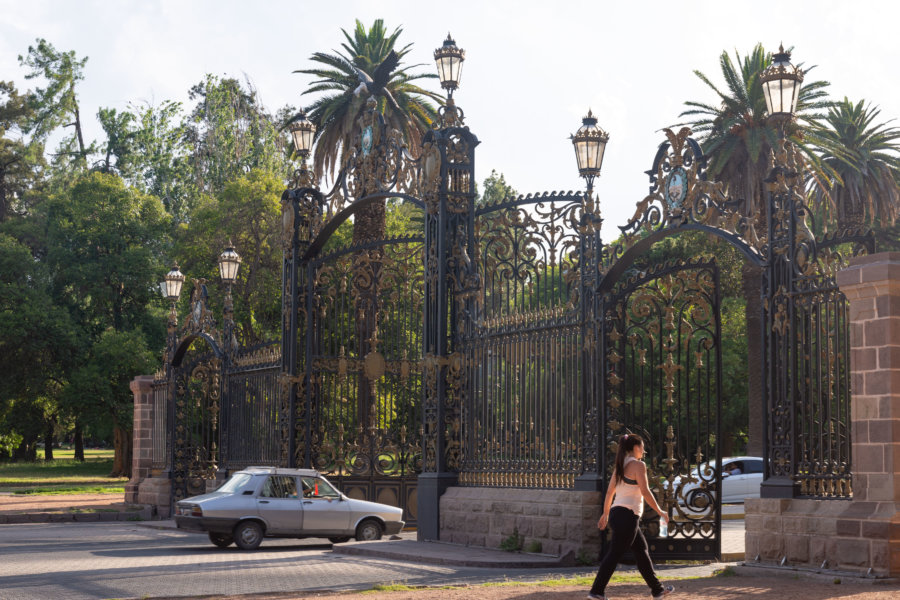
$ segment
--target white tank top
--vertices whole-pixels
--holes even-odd
[[[623,468],[623,477],[616,485],[616,494],[613,502],[612,507],[619,506],[625,507],[633,511],[638,517],[642,516],[644,501],[639,487],[636,480],[625,477],[624,472],[626,466],[632,461],[637,461],[635,457],[629,456],[625,458]]]

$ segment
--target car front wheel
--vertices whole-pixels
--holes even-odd
[[[357,527],[356,536],[357,541],[372,541],[381,539],[383,532],[383,528],[380,523],[371,519],[369,519],[364,521]]]
[[[245,521],[238,524],[234,531],[234,538],[235,542],[241,549],[248,550],[253,550],[259,547],[263,538],[263,531],[261,525],[254,521]]]
[[[334,537],[329,537],[328,540],[334,544],[344,543],[350,540],[352,538],[349,536],[338,536]]]
[[[221,548],[225,548],[231,545],[234,541],[234,537],[228,534],[209,532],[209,538],[212,543],[217,546]]]

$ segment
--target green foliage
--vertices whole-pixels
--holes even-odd
[[[524,551],[530,553],[538,553],[542,552],[542,543],[538,540],[533,540],[524,546]]]
[[[237,280],[233,287],[235,318],[245,343],[274,339],[280,334],[281,320],[281,270],[282,266],[280,196],[284,189],[283,181],[274,173],[254,168],[247,174],[225,183],[221,193],[215,196],[203,196],[191,214],[189,224],[183,224],[176,233],[176,255],[185,273],[208,279],[213,302],[221,303],[224,293],[218,280],[217,258],[231,240],[242,258]]]
[[[508,537],[501,541],[500,545],[500,549],[509,552],[517,552],[522,550],[525,540],[524,536],[520,535],[518,529],[515,527],[513,533]]]
[[[20,95],[12,82],[0,81],[0,149],[0,223],[6,221],[9,216],[24,212],[26,208],[25,199],[28,191],[33,188],[40,172],[44,168],[43,153],[43,144],[39,141],[26,139],[24,132],[34,118],[34,110],[28,95]]]
[[[484,191],[476,199],[476,207],[495,204],[518,196],[518,192],[513,187],[507,183],[503,174],[492,169],[490,176],[485,179],[483,183]]]
[[[191,152],[189,159],[196,189],[200,192],[211,194],[222,192],[226,185],[254,169],[275,174],[283,181],[289,173],[287,159],[289,144],[286,134],[279,134],[273,120],[259,103],[255,90],[251,87],[245,90],[236,79],[208,76],[190,90],[190,99],[198,101],[185,126],[185,137]]]
[[[900,210],[900,129],[887,126],[886,122],[874,123],[881,111],[862,100],[855,103],[846,98],[830,107],[825,117],[811,130],[811,137],[821,149],[822,160],[834,174],[827,182],[812,181],[813,198],[822,213],[835,215],[839,227],[861,227],[866,223],[889,227],[894,225]]]
[[[313,102],[307,109],[309,118],[316,124],[314,164],[318,173],[333,172],[342,164],[342,153],[350,147],[357,120],[363,112],[368,95],[364,92],[357,96],[354,92],[360,84],[356,68],[374,78],[379,67],[394,50],[401,60],[411,51],[411,43],[398,50],[395,46],[402,29],[398,27],[389,35],[381,19],[377,19],[368,30],[358,19],[352,35],[342,29],[346,42],[342,45],[344,52],[336,51],[332,54],[317,52],[311,56],[311,60],[321,66],[297,71],[317,78],[304,94],[328,93]],[[407,68],[398,66],[387,77],[385,87],[396,102],[395,107],[381,95],[378,108],[389,125],[398,129],[411,151],[417,152],[422,137],[431,127],[437,116],[435,108],[428,102],[429,98],[440,103],[441,96],[417,86],[416,80],[437,78],[433,73],[410,73]]]
[[[57,156],[64,158],[73,158],[80,166],[85,167],[89,150],[84,144],[76,86],[84,78],[83,71],[88,57],[79,59],[73,51],[64,52],[56,50],[54,46],[44,39],[38,39],[35,46],[29,46],[27,55],[18,57],[20,65],[30,68],[25,77],[29,80],[40,78],[46,83],[46,87],[37,87],[29,97],[31,106],[34,112],[28,129],[39,140],[44,140],[60,127],[74,125],[74,130],[71,136],[64,137],[57,152]],[[66,162],[61,162],[61,170],[65,169]]]
[[[763,180],[768,175],[770,157],[779,137],[779,124],[766,116],[766,104],[759,78],[762,73],[772,62],[772,54],[759,43],[744,57],[735,51],[735,63],[725,50],[720,56],[721,74],[727,86],[725,91],[720,90],[707,76],[698,70],[693,71],[717,96],[715,104],[693,101],[684,102],[690,108],[679,115],[692,118],[688,123],[694,134],[699,134],[704,153],[710,158],[709,175],[724,184],[734,199],[739,200],[744,214],[753,215],[764,206],[765,187]],[[826,165],[822,165],[813,147],[805,143],[803,132],[820,115],[819,111],[830,104],[826,99],[826,89],[830,83],[806,78],[799,93],[796,121],[789,124],[786,132],[803,152],[814,168],[814,176],[825,180],[831,171]],[[802,70],[808,75],[812,68]]]

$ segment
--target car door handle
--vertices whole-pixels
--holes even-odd
[[[303,504],[313,504],[313,501],[309,500],[305,500],[304,502],[303,500]]]
[[[261,504],[267,504],[270,502],[266,500],[259,500],[258,502]]]

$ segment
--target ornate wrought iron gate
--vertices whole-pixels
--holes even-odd
[[[221,359],[213,352],[200,352],[194,350],[181,365],[174,369],[174,400],[171,404],[173,431],[172,486],[173,502],[206,492],[206,480],[215,478],[219,459],[219,415],[222,390]],[[198,339],[194,344],[204,350],[205,342]]]
[[[708,460],[721,464],[721,358],[718,271],[713,260],[701,260],[667,263],[625,277],[603,301],[604,309],[601,324],[601,385],[606,427],[604,437],[606,476],[611,478],[618,437],[624,433],[636,433],[644,437],[649,482],[660,503],[670,514],[669,537],[664,541],[658,538],[658,517],[651,513],[645,516],[643,527],[654,555],[669,558],[718,558],[720,552],[721,470],[709,467]]]
[[[572,487],[582,468],[582,415],[587,392],[583,379],[584,320],[581,301],[581,237],[585,198],[581,194],[564,193],[512,198],[476,209],[474,217],[475,242],[474,263],[482,285],[475,311],[464,315],[469,321],[461,330],[460,351],[469,370],[463,425],[463,458],[458,481],[464,485],[483,485],[556,488]]]
[[[298,447],[298,463],[326,473],[349,496],[404,507],[406,521],[414,526],[417,516],[416,476],[421,469],[422,326],[424,257],[422,237],[408,237],[342,249],[313,260],[307,266],[310,276],[304,296],[308,301],[310,319],[306,334],[305,386],[301,388],[302,418],[297,425],[310,442]]]

